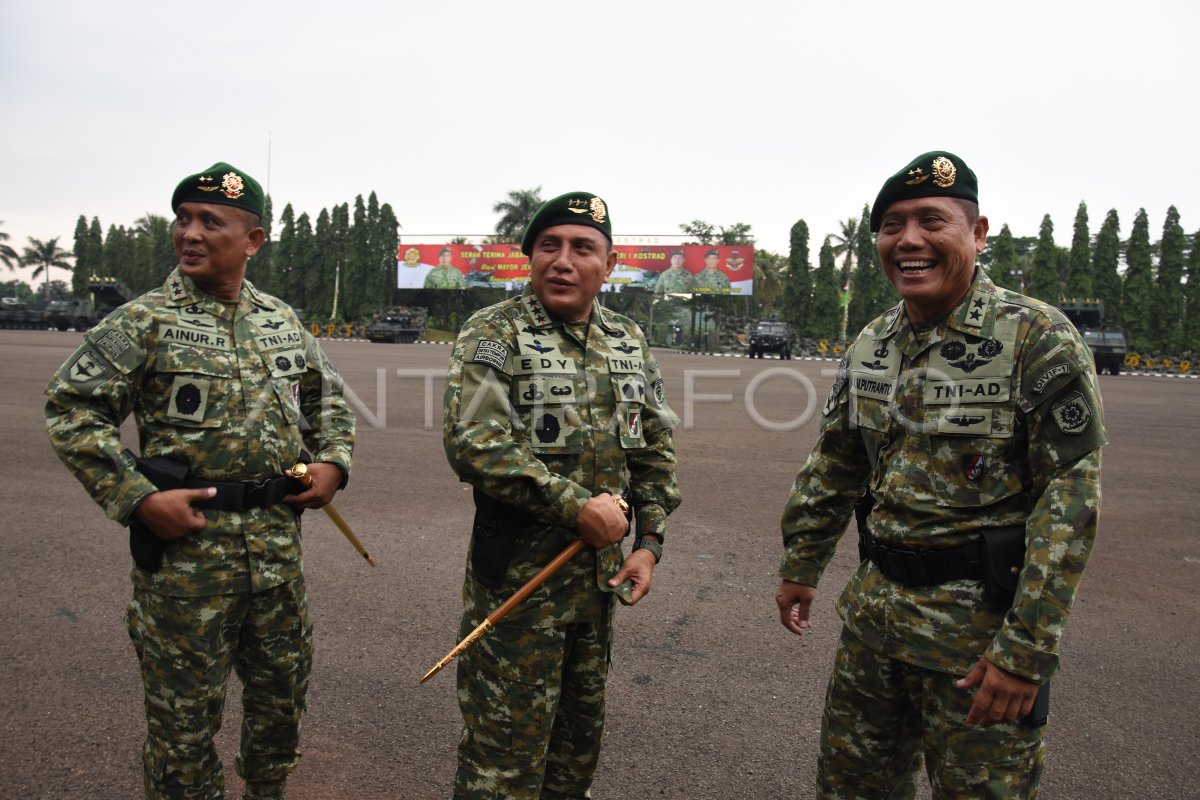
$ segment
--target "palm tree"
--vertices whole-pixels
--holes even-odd
[[[57,267],[71,270],[72,264],[65,260],[73,255],[70,251],[64,250],[58,247],[59,236],[43,241],[39,240],[34,237],[28,237],[29,245],[25,247],[24,252],[20,259],[22,266],[37,266],[30,278],[35,280],[39,275],[44,273],[46,282],[46,303],[50,301],[50,267]]]
[[[506,198],[496,203],[493,207],[494,212],[501,215],[496,224],[494,240],[498,243],[518,243],[526,226],[542,203],[540,186],[531,190],[510,190]]]
[[[10,239],[10,235],[4,231],[0,231],[0,259],[10,270],[14,270],[20,263],[20,257],[13,248],[5,243]],[[1,226],[4,221],[0,221]]]
[[[844,258],[840,283],[844,295],[842,299],[842,311],[839,326],[839,338],[845,341],[848,318],[848,297],[855,253],[856,243],[859,226],[859,220],[852,217],[843,222],[839,222],[842,232],[831,237],[836,243],[833,247],[834,257],[844,254]]]

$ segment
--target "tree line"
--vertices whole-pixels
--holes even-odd
[[[995,283],[1056,305],[1065,300],[1099,299],[1103,303],[1107,326],[1124,328],[1133,350],[1181,353],[1200,349],[1200,232],[1186,236],[1176,207],[1169,208],[1157,241],[1151,241],[1149,217],[1142,208],[1135,216],[1128,238],[1122,239],[1118,213],[1111,209],[1093,236],[1085,203],[1079,203],[1070,248],[1055,245],[1050,214],[1044,216],[1037,236],[1016,237],[1005,223],[978,260]],[[397,303],[427,306],[432,323],[453,330],[471,311],[495,301],[495,290],[477,289],[460,292],[395,289],[395,275],[400,225],[391,206],[372,193],[309,216],[286,205],[276,225],[269,196],[263,224],[268,240],[251,262],[248,274],[255,285],[297,307],[310,320],[366,321],[376,309]],[[880,265],[869,225],[870,207],[864,205],[860,215],[839,222],[839,231],[824,235],[813,266],[808,225],[802,218],[791,227],[787,256],[756,248],[753,298],[698,296],[693,303],[719,315],[781,318],[792,323],[799,336],[845,340],[897,301]],[[97,217],[80,216],[75,229],[73,253],[58,246],[58,240],[31,240],[19,256],[0,229],[0,260],[9,267],[35,265],[35,278],[55,267],[72,268],[71,293],[83,295],[90,275],[118,278],[137,294],[160,285],[175,263],[170,219],[149,213],[128,226],[111,224],[105,232]],[[492,242],[514,242],[542,200],[539,188],[513,191],[492,207],[498,216]],[[694,219],[679,226],[683,236],[699,244],[755,246],[752,228],[743,222],[724,227]],[[606,304],[641,319],[652,316],[652,296],[623,293],[604,297]]]

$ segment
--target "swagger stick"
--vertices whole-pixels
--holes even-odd
[[[373,558],[367,552],[361,542],[353,532],[337,510],[333,506],[331,502],[321,508],[329,517],[361,556],[373,567],[377,565]],[[307,487],[312,486],[312,477],[308,473],[306,463],[296,463],[289,472],[292,477],[300,481]]]
[[[473,643],[494,627],[497,623],[530,595],[537,587],[569,561],[586,545],[582,539],[577,538],[512,595],[420,679],[419,683],[425,683],[461,654]],[[622,497],[615,497],[614,500],[623,513],[627,513],[629,508],[627,503]]]

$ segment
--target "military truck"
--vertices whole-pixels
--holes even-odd
[[[427,315],[427,309],[420,307],[395,306],[375,312],[373,322],[366,328],[366,336],[370,342],[410,343],[423,338]]]
[[[787,360],[792,358],[792,333],[788,323],[776,320],[764,320],[758,322],[754,330],[749,337],[749,357],[762,359],[765,353],[774,353],[781,359]]]
[[[1124,334],[1120,329],[1106,325],[1104,319],[1103,302],[1097,299],[1081,300],[1063,300],[1058,306],[1081,333],[1092,352],[1098,374],[1102,374],[1106,370],[1113,375],[1119,375],[1126,355],[1127,346]]]
[[[45,329],[47,325],[43,313],[29,309],[27,305],[13,297],[0,298],[0,328],[9,329]]]
[[[45,313],[47,326],[63,331],[73,328],[78,331],[88,330],[114,310],[129,300],[133,294],[117,278],[93,276],[87,282],[88,296],[62,298],[51,301]]]

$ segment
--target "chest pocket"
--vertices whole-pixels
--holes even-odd
[[[1016,334],[1016,319],[997,318],[991,336],[978,336],[952,330],[945,341],[931,350],[928,375],[922,389],[925,425],[929,433],[931,456],[929,475],[939,505],[950,507],[986,507],[1021,492],[1025,482],[1020,459],[1016,398],[1013,388],[1013,363]]]
[[[283,419],[290,424],[297,422],[299,418],[299,399],[300,381],[307,370],[309,355],[304,349],[278,348],[261,354],[270,375],[270,382],[280,406]]]
[[[160,348],[157,358],[156,373],[161,384],[161,395],[154,410],[155,417],[162,421],[186,427],[209,428],[217,427],[224,423],[230,382],[233,376],[232,351],[167,344]]]
[[[577,408],[583,388],[578,378],[574,359],[558,357],[554,359],[536,357],[516,360],[519,367],[523,362],[531,371],[513,375],[511,386],[511,399],[524,428],[521,435],[535,453],[568,454],[581,452],[583,445],[582,420]]]
[[[609,373],[615,400],[613,418],[613,423],[616,428],[622,449],[634,449],[644,447],[643,414],[648,384],[643,373]]]

